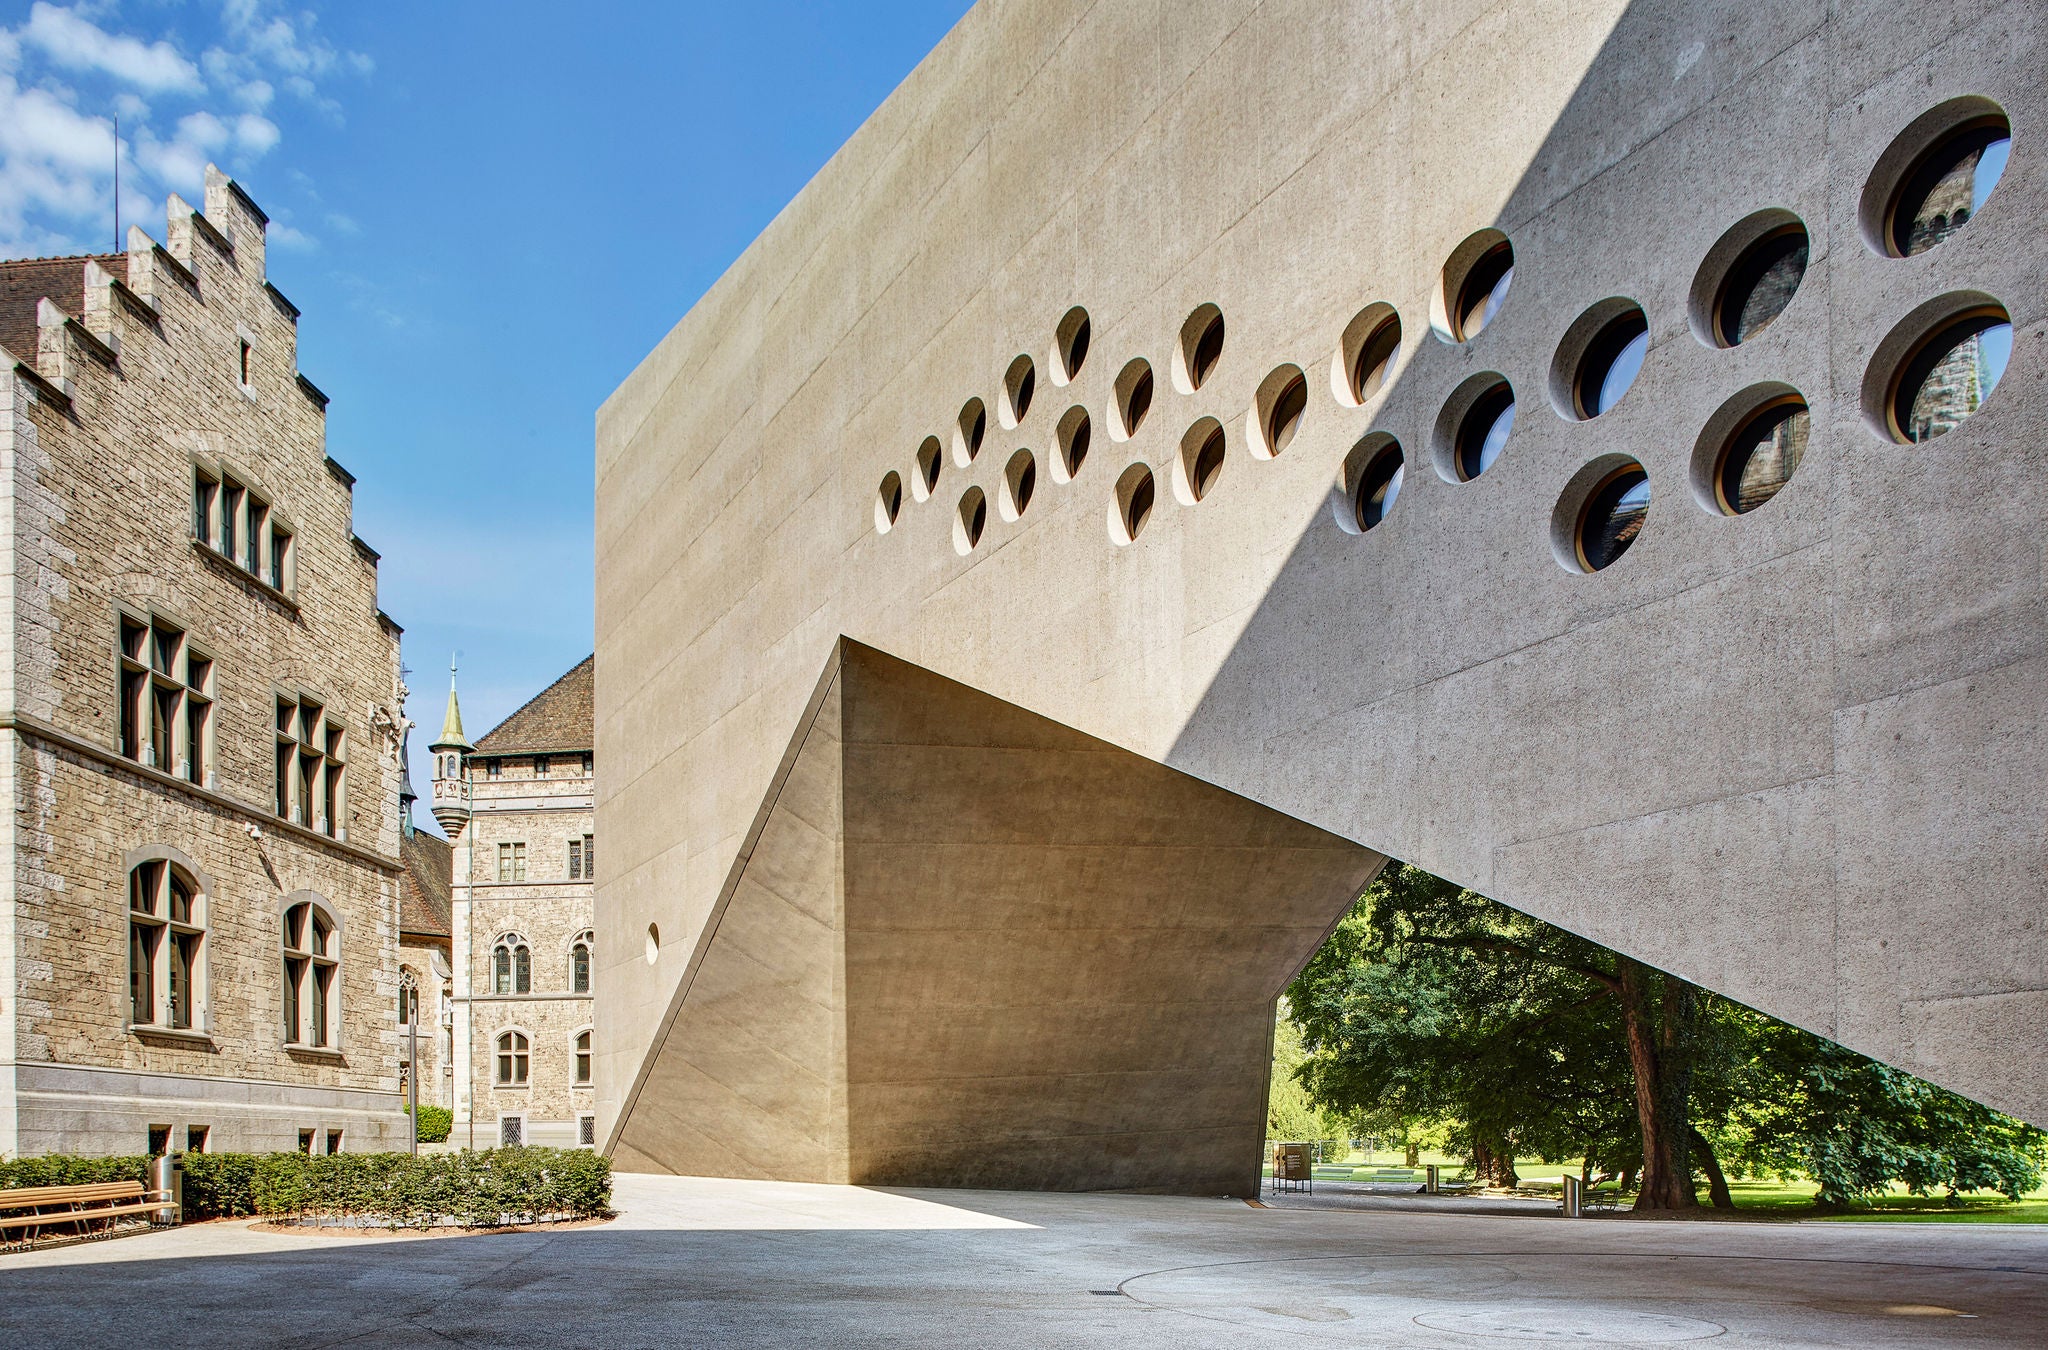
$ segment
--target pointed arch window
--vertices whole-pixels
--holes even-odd
[[[336,1049],[340,1022],[340,928],[338,919],[323,899],[311,896],[288,905],[283,917],[284,1031],[287,1045],[319,1049]]]
[[[530,1041],[526,1034],[515,1030],[502,1032],[496,1039],[496,1085],[503,1087],[524,1087],[528,1085],[530,1064]]]
[[[506,935],[495,944],[492,961],[492,992],[499,994],[523,994],[531,992],[531,951],[525,940],[515,935]]]
[[[192,1031],[205,1025],[206,991],[205,955],[206,895],[190,872],[167,858],[139,861],[129,872],[129,950],[130,1022],[133,1026]]]
[[[574,1074],[573,1086],[590,1087],[592,1080],[592,1029],[585,1028],[576,1033],[572,1041]]]
[[[578,935],[571,946],[569,969],[569,991],[576,994],[587,994],[591,992],[593,941],[592,934],[587,931]]]

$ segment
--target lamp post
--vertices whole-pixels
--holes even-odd
[[[418,1060],[418,1015],[416,983],[410,971],[402,971],[400,980],[401,1005],[405,1012],[408,1043],[405,1078],[407,1097],[407,1112],[409,1120],[410,1154],[416,1157],[418,1152],[419,1132],[417,1113],[419,1065]]]

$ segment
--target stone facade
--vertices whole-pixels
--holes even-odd
[[[465,744],[452,691],[448,724],[435,744],[435,812],[455,841],[453,1039],[454,1143],[584,1145],[595,1142],[592,1044],[577,1039],[591,1033],[596,956],[594,929],[594,766],[591,717],[592,661],[584,661],[471,747]]]
[[[5,265],[13,335],[34,331],[35,349],[8,352],[0,446],[0,608],[8,618],[7,660],[0,663],[0,765],[13,807],[0,834],[8,883],[0,923],[0,1152],[381,1148],[403,1138],[397,1033],[399,627],[377,609],[377,554],[352,532],[352,477],[324,451],[324,397],[295,367],[296,308],[265,279],[265,216],[235,184],[209,167],[203,213],[171,197],[166,246],[132,228],[126,255]],[[36,291],[32,331],[18,316]]]

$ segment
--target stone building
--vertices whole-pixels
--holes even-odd
[[[595,1141],[591,1008],[594,972],[593,659],[586,659],[472,745],[466,739],[452,683],[446,722],[431,749],[434,755],[433,812],[454,841],[452,1079],[456,1117],[452,1142],[482,1147],[503,1144],[592,1145]]]
[[[131,228],[125,254],[0,263],[0,338],[8,410],[0,429],[0,598],[9,632],[0,672],[0,768],[12,808],[0,828],[0,1153],[379,1148],[401,1141],[398,1046],[400,628],[378,609],[378,554],[352,531],[352,476],[325,452],[325,397],[295,366],[297,310],[265,277],[265,215],[237,184],[209,166],[202,212],[171,196],[165,245]]]

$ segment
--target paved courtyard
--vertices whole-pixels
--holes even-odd
[[[448,1343],[523,1346],[1045,1346],[1230,1347],[1327,1343],[1459,1347],[1534,1341],[1659,1345],[1713,1339],[1721,1346],[2038,1346],[2048,1343],[2048,1229],[1984,1225],[1752,1225],[1249,1207],[1240,1201],[1136,1196],[880,1191],[791,1184],[620,1175],[616,1223],[553,1233],[430,1238],[278,1236],[228,1222],[33,1253],[0,1254],[0,1345],[67,1346],[110,1344],[332,1346]]]

